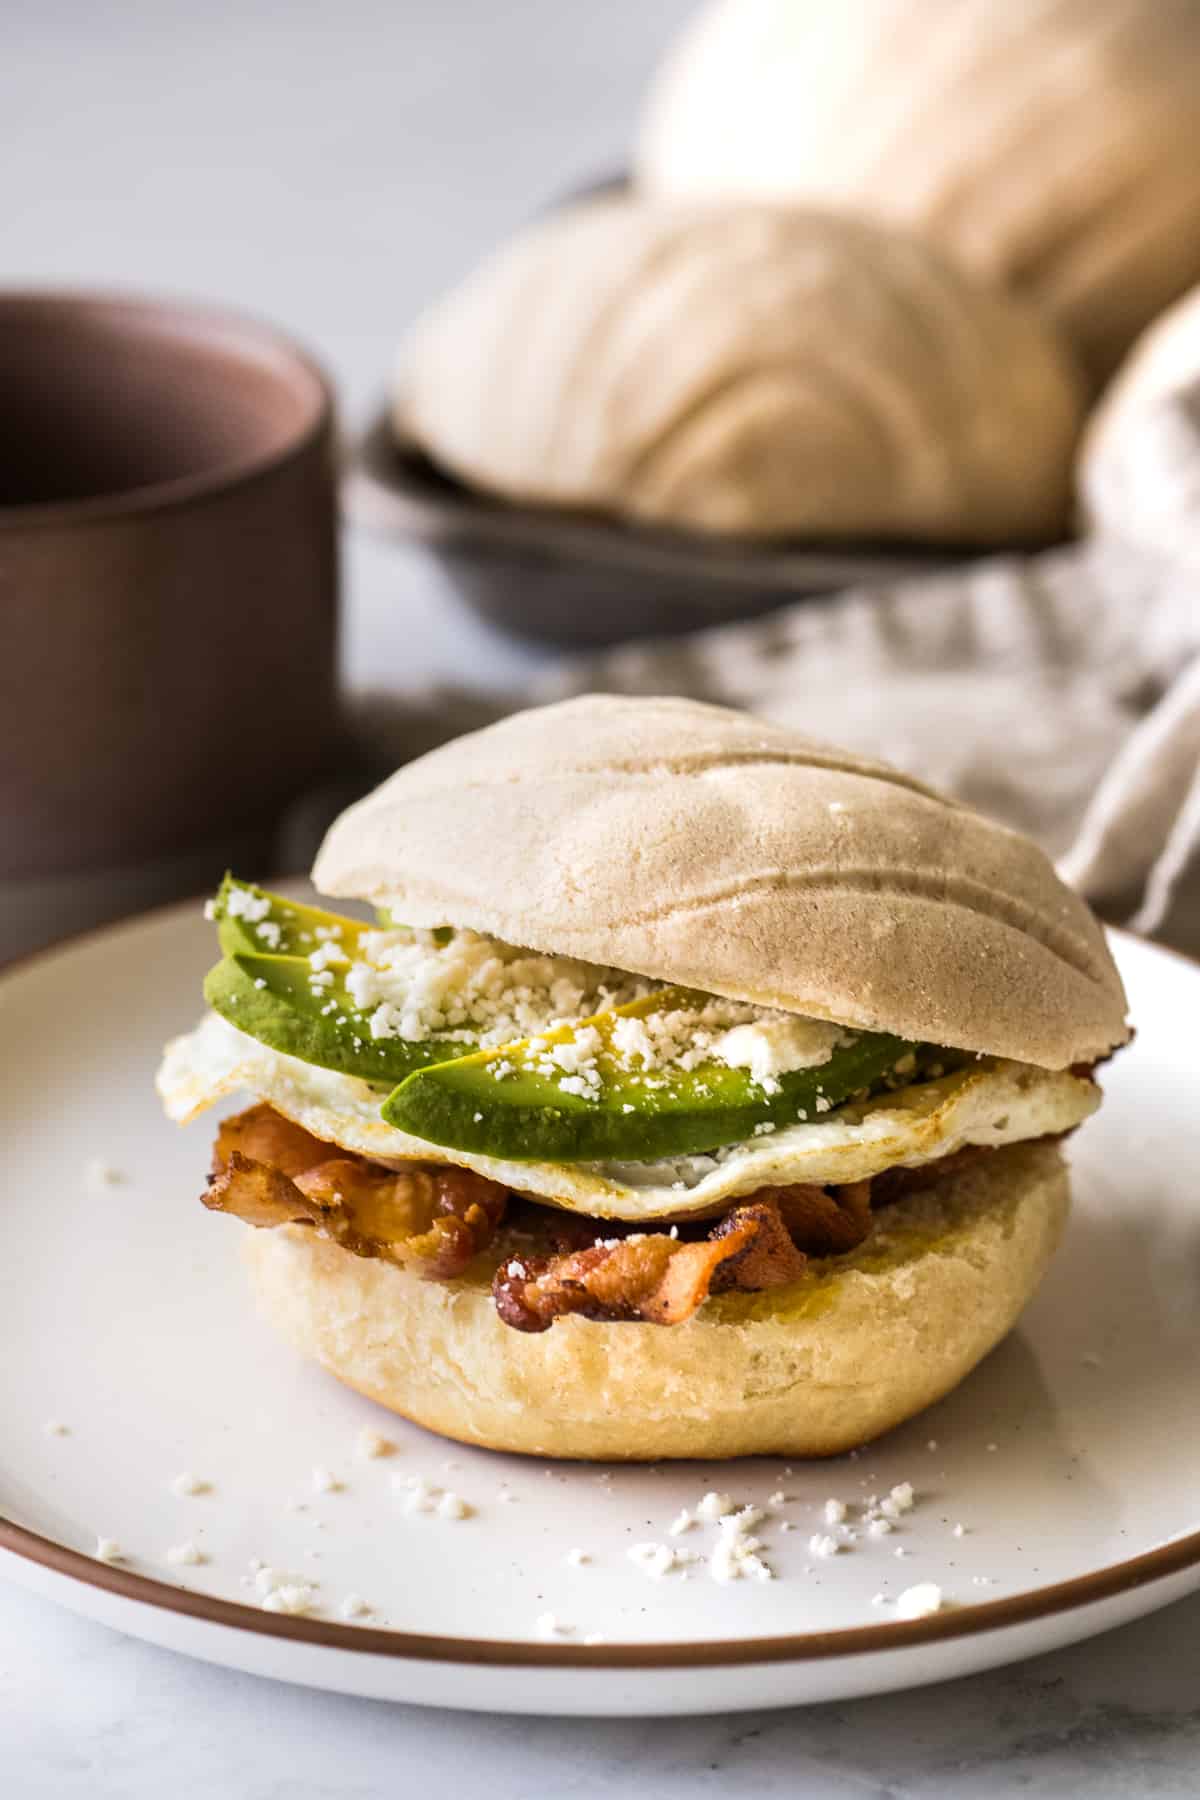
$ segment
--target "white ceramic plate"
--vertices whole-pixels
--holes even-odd
[[[0,1109],[7,1192],[0,1219],[0,1563],[9,1575],[80,1611],[175,1649],[264,1674],[361,1694],[472,1708],[570,1713],[664,1713],[767,1706],[884,1691],[989,1667],[1090,1635],[1200,1587],[1200,1436],[1195,1429],[1200,1342],[1200,1141],[1195,1082],[1200,969],[1128,937],[1117,944],[1140,1036],[1106,1073],[1107,1107],[1075,1140],[1076,1209],[1067,1244],[1021,1328],[952,1398],[861,1456],[785,1470],[778,1462],[640,1469],[555,1466],[458,1448],[394,1420],[296,1359],[255,1320],[242,1288],[236,1250],[244,1228],[199,1207],[212,1120],[180,1132],[162,1119],[150,1084],[162,1040],[192,1021],[213,935],[194,906],[149,916],[14,967],[0,979],[0,1028],[8,1057]],[[669,1538],[672,1517],[713,1487],[769,1509],[760,1531],[776,1580],[717,1585],[703,1562],[656,1582],[625,1554],[648,1540],[707,1550],[716,1526]],[[808,1549],[830,1496],[857,1505],[908,1480],[918,1501],[895,1532],[821,1559]],[[316,1586],[311,1618],[266,1613],[246,1583],[252,1557]],[[408,1512],[395,1485],[411,1475],[454,1490],[475,1509],[464,1521]],[[950,1605],[931,1619],[898,1621],[894,1597],[916,1582],[937,1582]],[[395,1439],[393,1456],[361,1459],[355,1438],[368,1425]],[[128,1560],[110,1567],[92,1557],[98,1535],[118,1539]],[[343,1623],[340,1605],[355,1592],[374,1609],[363,1624]],[[212,1484],[204,1494],[177,1496],[169,1482],[185,1470]],[[170,1566],[166,1550],[192,1540],[208,1561]],[[327,1467],[344,1486],[316,1492],[313,1466]],[[546,1612],[567,1629],[546,1638]],[[92,1163],[121,1173],[106,1185]]]

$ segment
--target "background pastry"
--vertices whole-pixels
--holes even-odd
[[[1192,566],[1200,565],[1200,477],[1197,473],[1197,451],[1200,446],[1200,291],[1198,287],[1168,311],[1143,335],[1109,387],[1089,422],[1080,451],[1079,478],[1082,503],[1088,524],[1134,540],[1160,556],[1171,555]]]
[[[1069,359],[1047,327],[1019,302],[980,286],[911,236],[831,214],[770,206],[681,207],[612,200],[568,209],[518,235],[418,324],[403,347],[392,415],[398,435],[459,478],[519,502],[581,508],[700,530],[832,538],[853,536],[984,544],[1046,539],[1061,529],[1067,501],[1070,453],[1080,418],[1080,385]]]
[[[1144,325],[1200,276],[1200,8],[1191,0],[946,0],[860,0],[838,7],[821,0],[719,0],[701,13],[665,64],[649,98],[637,160],[638,181],[647,192],[673,198],[768,198],[827,204],[918,229],[980,276],[1009,282],[1038,300],[1061,323],[1096,377],[1107,375]]]

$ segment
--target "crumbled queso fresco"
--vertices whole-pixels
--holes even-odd
[[[535,954],[464,929],[442,944],[432,931],[391,929],[361,932],[353,951],[327,936],[309,956],[309,986],[331,1016],[339,1011],[332,988],[339,979],[351,1006],[367,1019],[372,1038],[423,1042],[439,1037],[492,1049],[531,1037],[532,1068],[571,1095],[596,1098],[602,1088],[602,1067],[634,1075],[650,1086],[667,1071],[689,1072],[714,1061],[747,1072],[766,1094],[778,1092],[780,1075],[825,1063],[846,1036],[843,1028],[829,1023],[716,998],[692,1006],[614,1019],[603,1034],[591,1024],[556,1039],[556,1029],[650,996],[656,983],[566,957]],[[503,1080],[514,1071],[510,1060],[498,1057],[490,1066],[494,1079]],[[240,912],[257,904],[252,896],[240,896]]]
[[[423,1041],[439,1036],[491,1047],[530,1036],[559,1023],[632,1001],[650,992],[654,984],[568,958],[536,955],[469,931],[457,931],[447,944],[439,944],[432,932],[402,929],[362,932],[355,959],[328,942],[310,958],[316,977],[341,965],[345,989],[355,1007],[368,1016],[372,1037]]]
[[[268,949],[278,949],[281,937],[281,930],[278,923],[267,918],[271,908],[271,900],[266,895],[256,895],[244,889],[234,886],[226,894],[224,903],[229,916],[240,918],[256,927],[256,935]]]

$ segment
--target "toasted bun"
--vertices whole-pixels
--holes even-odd
[[[1057,1147],[1044,1143],[1011,1147],[881,1211],[870,1239],[850,1256],[813,1262],[804,1280],[783,1290],[718,1297],[682,1325],[601,1324],[567,1317],[541,1335],[524,1335],[499,1321],[489,1290],[490,1268],[453,1283],[435,1284],[394,1266],[357,1257],[299,1227],[247,1232],[248,1257],[261,1308],[285,1337],[347,1384],[393,1410],[447,1437],[500,1450],[576,1459],[726,1458],[740,1455],[825,1456],[857,1447],[928,1406],[953,1388],[1009,1330],[1038,1285],[1061,1234],[1069,1204],[1066,1170]]]
[[[1093,1060],[1126,1039],[1125,996],[1100,928],[1085,904],[1059,881],[1046,857],[1030,841],[894,771],[730,710],[680,699],[592,696],[526,712],[457,740],[408,765],[334,823],[317,859],[313,880],[324,893],[368,898],[414,926],[457,925],[546,953],[558,953],[751,1002],[1052,1068]]]

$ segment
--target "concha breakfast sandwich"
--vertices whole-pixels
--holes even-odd
[[[1060,1237],[1069,1202],[1062,1143],[1101,1103],[1094,1068],[1127,1038],[1124,992],[1096,920],[1031,843],[900,773],[731,711],[681,700],[596,696],[530,711],[450,744],[405,767],[333,824],[313,871],[319,890],[371,903],[369,924],[227,879],[212,909],[222,957],[205,981],[210,1016],[168,1047],[158,1083],[169,1114],[182,1122],[237,1091],[251,1102],[219,1123],[205,1204],[241,1219],[260,1305],[295,1346],[367,1396],[449,1437],[510,1451],[599,1459],[834,1454],[867,1441],[944,1395],[1006,1334],[1037,1286]]]
[[[1072,451],[1082,416],[1082,381],[1051,328],[1019,301],[974,282],[935,251],[901,232],[822,212],[767,205],[652,205],[621,198],[570,207],[522,231],[414,326],[402,347],[391,409],[396,437],[465,483],[518,503],[585,510],[641,524],[761,537],[862,538],[987,545],[1043,541],[1063,531],[1069,505]]]

